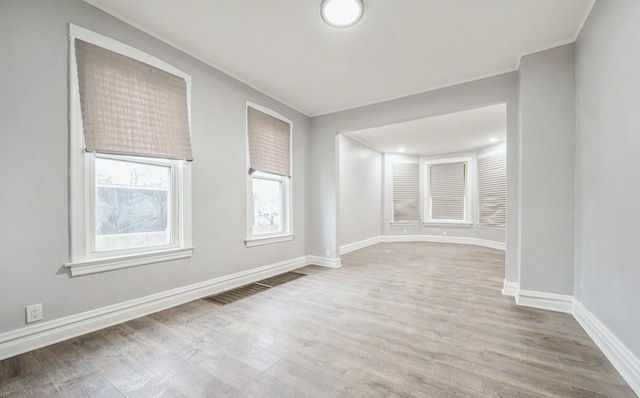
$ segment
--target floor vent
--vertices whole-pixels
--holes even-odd
[[[301,277],[305,276],[305,274],[293,272],[288,272],[278,275],[256,282],[256,284],[265,285],[263,286],[273,287],[278,286],[283,284],[297,279]]]
[[[224,305],[232,303],[269,289],[297,279],[304,276],[304,274],[293,272],[289,272],[272,277],[221,293],[204,298],[204,300],[220,305]]]

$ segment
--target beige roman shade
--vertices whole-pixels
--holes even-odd
[[[431,218],[434,220],[456,220],[463,221],[465,214],[465,170],[466,164],[463,162],[455,162],[457,163],[435,164],[430,165],[430,184],[431,206]]]
[[[393,222],[420,222],[419,200],[420,196],[419,191],[419,165],[417,161],[410,162],[408,161],[396,161],[392,163],[393,207]]]
[[[248,125],[249,163],[249,173],[256,171],[289,177],[291,176],[290,163],[290,143],[291,127],[289,123],[274,117],[249,106],[247,111]]]
[[[480,157],[478,160],[478,181],[479,203],[479,225],[486,226],[504,228],[506,219],[506,155],[503,153]]]
[[[85,151],[92,152],[192,160],[186,81],[182,78],[155,67],[86,42],[76,39],[75,45],[81,108],[84,133]]]

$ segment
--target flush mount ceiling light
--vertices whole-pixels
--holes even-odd
[[[322,0],[321,7],[321,14],[322,18],[328,25],[339,28],[349,27],[354,25],[362,18],[364,5],[363,4],[363,0]]]

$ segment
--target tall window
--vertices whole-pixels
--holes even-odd
[[[190,77],[169,65],[134,48],[70,24],[70,53],[71,137],[70,142],[71,236],[72,240],[70,268],[73,276],[191,256],[193,251],[190,239],[190,176],[191,146],[189,112]]]
[[[419,185],[419,163],[416,161],[403,161],[397,160],[392,162],[393,208],[393,216],[392,221],[395,223],[419,223],[420,219],[419,202],[420,202]]]
[[[489,227],[504,228],[506,219],[506,157],[505,153],[499,153],[480,157],[478,160],[478,179],[479,225]]]
[[[456,160],[450,159],[434,162],[429,162],[425,164],[427,193],[428,202],[426,206],[426,211],[429,222],[462,223],[470,222],[470,213],[468,196],[470,191],[470,183],[468,175],[469,160]]]
[[[278,114],[268,109],[251,104],[247,108],[248,164],[248,236],[246,240],[246,245],[251,246],[288,240],[292,240],[291,221],[291,122]]]

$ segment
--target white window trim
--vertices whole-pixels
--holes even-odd
[[[292,150],[293,140],[292,134],[293,130],[293,122],[280,114],[270,109],[254,103],[247,101],[245,111],[245,120],[246,126],[245,130],[246,148],[246,169],[247,174],[246,183],[247,200],[246,209],[246,239],[244,240],[246,248],[294,240],[295,235],[293,232],[293,213],[292,196],[293,174]],[[291,177],[281,177],[283,184],[283,230],[276,233],[255,235],[253,233],[253,176],[248,173],[250,167],[248,126],[247,116],[249,107],[288,123],[290,127],[290,145],[289,152],[291,168]]]
[[[192,243],[191,178],[191,166],[189,162],[175,161],[177,169],[175,174],[178,178],[174,182],[178,200],[175,226],[177,235],[174,239],[175,247],[150,248],[149,250],[131,251],[124,255],[120,252],[95,256],[91,256],[91,223],[93,175],[92,170],[93,154],[84,153],[84,135],[82,123],[75,51],[75,39],[79,39],[151,65],[185,79],[187,88],[187,100],[190,124],[191,77],[169,64],[130,46],[75,25],[69,23],[69,115],[70,127],[69,184],[70,244],[70,262],[64,265],[70,269],[72,276],[84,275],[124,268],[191,257],[195,249]]]
[[[465,226],[469,227],[473,226],[472,215],[472,202],[471,198],[473,183],[472,185],[473,173],[473,162],[471,157],[457,157],[455,158],[445,158],[433,160],[427,160],[423,162],[424,186],[424,218],[423,225],[428,226],[447,226],[451,225],[460,226]],[[464,220],[451,220],[435,219],[431,218],[431,206],[430,183],[431,174],[429,166],[436,164],[461,163],[459,162],[465,162],[465,189],[464,216]]]

